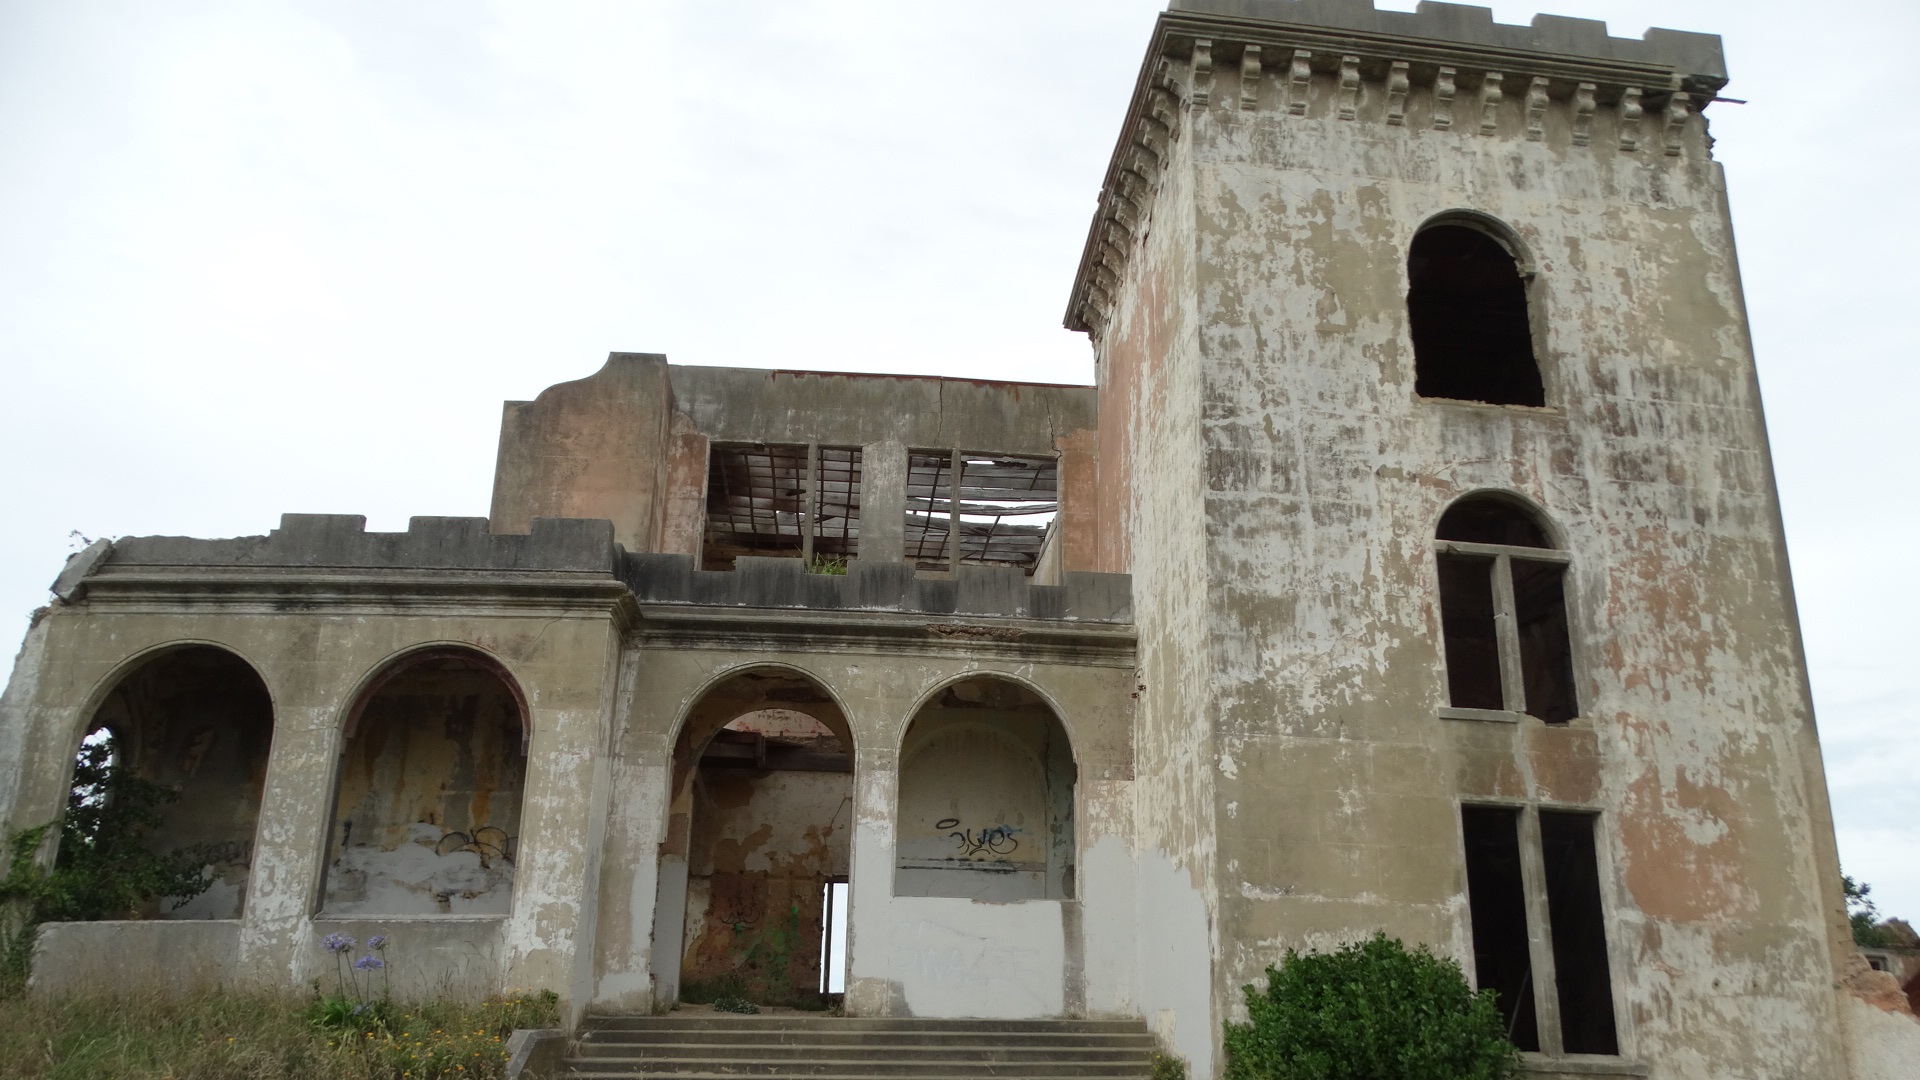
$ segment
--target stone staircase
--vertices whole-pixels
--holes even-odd
[[[567,1076],[605,1080],[739,1080],[750,1077],[867,1080],[874,1078],[916,1078],[920,1080],[976,1080],[981,1077],[1014,1080],[1146,1080],[1155,1043],[1141,1021],[874,1019],[784,1013],[754,1016],[696,1013],[650,1017],[590,1017],[583,1027],[576,1056],[567,1059]]]

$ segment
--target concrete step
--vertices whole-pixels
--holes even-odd
[[[569,1075],[584,1080],[742,1080],[788,1078],[811,1080],[985,1080],[1142,1080],[1149,1075],[1154,1042],[1140,1021],[870,1019],[787,1013],[742,1016],[695,1013],[654,1017],[590,1017],[583,1026],[577,1054],[568,1060]]]
[[[1128,1033],[1007,1032],[989,1033],[893,1030],[889,1031],[795,1031],[787,1030],[749,1031],[601,1029],[584,1032],[581,1043],[593,1046],[648,1047],[679,1046],[788,1048],[806,1046],[876,1046],[973,1047],[988,1037],[1001,1046],[1038,1049],[1083,1047],[1126,1050],[1153,1049],[1153,1039],[1144,1031]]]

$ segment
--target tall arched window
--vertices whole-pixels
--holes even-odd
[[[1544,387],[1535,354],[1526,277],[1512,250],[1488,231],[1458,219],[1444,219],[1419,231],[1410,248],[1408,312],[1416,366],[1416,392],[1420,396],[1497,404],[1544,406]]]
[[[368,687],[350,718],[338,774],[323,909],[328,915],[507,914],[511,905],[526,767],[526,728],[522,695],[492,659],[470,650],[450,648],[417,653],[397,661]]]
[[[147,840],[157,851],[192,850],[205,857],[209,887],[190,899],[166,898],[133,915],[172,919],[233,919],[241,917],[248,884],[256,825],[273,731],[273,707],[266,685],[247,662],[223,649],[205,645],[188,645],[160,652],[123,677],[90,718],[85,748],[105,744],[100,759],[130,770],[137,777],[174,790],[177,799],[158,808],[159,820]]]
[[[1457,501],[1440,519],[1436,540],[1442,622],[1450,709],[1467,713],[1528,714],[1550,723],[1563,723],[1579,715],[1569,634],[1564,579],[1569,556],[1553,547],[1546,530],[1530,511],[1508,497],[1483,493]]]

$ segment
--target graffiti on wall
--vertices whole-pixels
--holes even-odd
[[[957,842],[960,855],[966,858],[975,858],[983,854],[994,857],[1007,857],[1019,848],[1019,843],[1014,834],[1021,831],[1012,826],[1003,824],[976,829],[967,829],[959,818],[948,817],[937,821],[934,826],[936,831],[946,832],[949,837]]]

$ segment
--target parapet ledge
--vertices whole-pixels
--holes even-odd
[[[798,558],[740,557],[733,571],[696,571],[691,556],[679,554],[626,553],[622,575],[640,602],[754,608],[903,612],[920,614],[1117,623],[1132,622],[1130,576],[1122,574],[1067,572],[1062,586],[1033,585],[1017,567],[962,566],[954,579],[920,579],[911,564],[850,561],[845,576],[807,573]]]
[[[1376,10],[1370,0],[1171,0],[1168,13],[1190,13],[1242,21],[1304,25],[1526,53],[1545,54],[1668,67],[1684,75],[1727,79],[1720,36],[1652,27],[1640,38],[1611,37],[1604,21],[1539,14],[1527,25],[1495,23],[1491,8],[1423,0],[1413,13]]]
[[[601,519],[533,519],[530,534],[491,534],[487,518],[445,517],[413,517],[406,533],[367,532],[363,515],[285,514],[279,527],[266,535],[218,539],[160,536],[116,540],[101,565],[112,567],[230,567],[522,571],[616,573],[619,559],[611,522]]]

